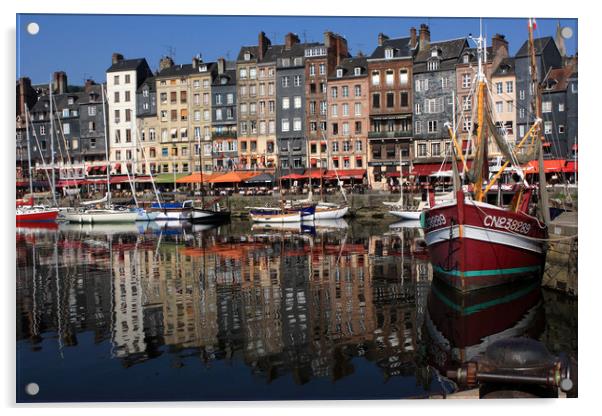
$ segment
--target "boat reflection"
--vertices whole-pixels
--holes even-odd
[[[454,369],[460,364],[473,360],[485,351],[489,345],[501,339],[524,336],[537,339],[541,335],[544,325],[544,314],[541,289],[539,281],[529,281],[476,291],[464,295],[434,278],[428,300],[428,311],[426,323],[430,353],[434,365],[441,370]]]

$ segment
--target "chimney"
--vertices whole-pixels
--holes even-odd
[[[263,31],[259,33],[258,38],[258,61],[262,61],[269,46],[271,46],[271,42],[269,38],[266,37],[264,32]]]
[[[217,60],[217,66],[218,74],[221,75],[225,72],[226,64],[225,59],[221,57]]]
[[[389,37],[381,32],[381,33],[378,34],[378,46],[383,46],[384,42],[389,39]]]
[[[196,56],[192,58],[192,68],[196,69],[197,68],[198,68],[200,60],[198,56]]]
[[[84,91],[88,93],[91,92],[92,92],[94,84],[95,85],[96,85],[94,81],[90,79],[87,79],[85,82]]]
[[[419,32],[419,49],[421,50],[425,50],[429,48],[430,44],[430,31],[428,25],[425,24],[421,24]]]
[[[412,49],[416,48],[417,44],[417,37],[416,28],[412,27],[411,29],[410,27],[410,48]]]
[[[122,54],[118,53],[113,53],[112,56],[112,64],[115,64],[123,60],[124,58],[124,56]]]
[[[298,44],[300,41],[299,37],[295,34],[290,32],[285,36],[285,47],[286,51],[291,49],[293,45]]]
[[[499,34],[495,34],[492,38],[492,50],[494,54],[498,54],[498,52],[501,48],[505,48],[507,55],[508,49],[508,41],[506,40],[504,35],[497,33]]]
[[[174,64],[174,63],[171,57],[167,56],[165,56],[160,60],[159,67],[159,71],[172,67]]]
[[[53,92],[57,94],[63,94],[67,92],[67,76],[65,72],[61,71],[58,71],[53,73]]]
[[[19,81],[18,100],[17,115],[21,115],[25,113],[25,106],[27,99],[28,91],[32,89],[31,84],[31,80],[26,77],[21,77]]]

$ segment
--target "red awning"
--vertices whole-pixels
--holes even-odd
[[[544,147],[550,147],[551,145],[551,143],[549,142],[543,142],[542,145]]]
[[[85,183],[85,180],[80,180],[82,179],[78,180],[61,180],[55,185],[58,187],[63,187],[78,186]]]
[[[311,172],[307,171],[305,172],[307,176],[308,177],[312,179],[319,179],[325,177],[326,175],[327,170],[325,169],[320,169],[318,170],[312,170]]]
[[[307,176],[294,173],[291,173],[291,174],[281,177],[281,179],[286,180],[293,180],[301,179],[305,179],[309,178]]]
[[[577,161],[567,161],[565,167],[563,168],[563,172],[566,173],[574,173],[578,172],[578,165]]]
[[[335,174],[335,170],[330,170],[325,173],[325,177],[329,179],[336,179],[338,174],[339,179],[343,180],[346,179],[362,180],[366,173],[366,169],[349,169],[345,170],[337,170]]]
[[[110,179],[110,183],[113,184],[117,184],[121,183],[128,182],[128,176],[112,176]]]
[[[544,169],[545,173],[562,172],[564,171],[566,162],[564,159],[558,159],[554,160],[544,160]],[[539,173],[538,161],[534,160],[529,162],[526,166],[524,166],[525,173],[532,174]]]
[[[107,167],[105,164],[104,166],[100,166],[99,169],[99,171],[103,173],[106,172]]]
[[[439,171],[439,170],[446,171],[452,170],[452,166],[451,163],[446,163],[442,165],[441,163],[435,163],[433,164],[414,164],[412,169],[411,174],[415,176],[428,176]],[[472,164],[471,159],[467,163],[467,167],[470,168]],[[458,169],[461,170],[463,165],[459,161],[458,165]]]

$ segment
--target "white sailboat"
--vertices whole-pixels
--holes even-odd
[[[92,224],[107,223],[126,223],[136,221],[139,212],[133,212],[126,209],[116,209],[111,206],[110,201],[111,194],[110,189],[110,162],[108,154],[108,142],[107,137],[105,103],[104,87],[101,88],[102,94],[103,115],[105,146],[105,154],[107,162],[107,181],[106,208],[82,209],[64,213],[64,219],[70,222],[79,223],[88,223]]]
[[[386,201],[382,204],[392,207],[389,213],[403,220],[418,220],[422,211],[425,209],[429,208],[428,198],[424,201],[420,201],[418,205],[410,205],[404,204],[403,175],[402,151],[400,147],[400,199],[394,202]]]

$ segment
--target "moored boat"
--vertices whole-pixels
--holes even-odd
[[[151,210],[157,213],[156,220],[168,221],[177,220],[190,220],[193,207],[193,201],[191,200],[181,202],[161,203],[153,203],[151,206]]]
[[[222,211],[199,208],[192,208],[191,217],[191,221],[194,223],[216,223],[225,222],[229,220],[230,216],[230,211]]]
[[[55,208],[48,208],[40,206],[36,206],[32,207],[21,207],[16,210],[16,223],[27,222],[53,222],[56,220],[59,213],[59,210]]]

